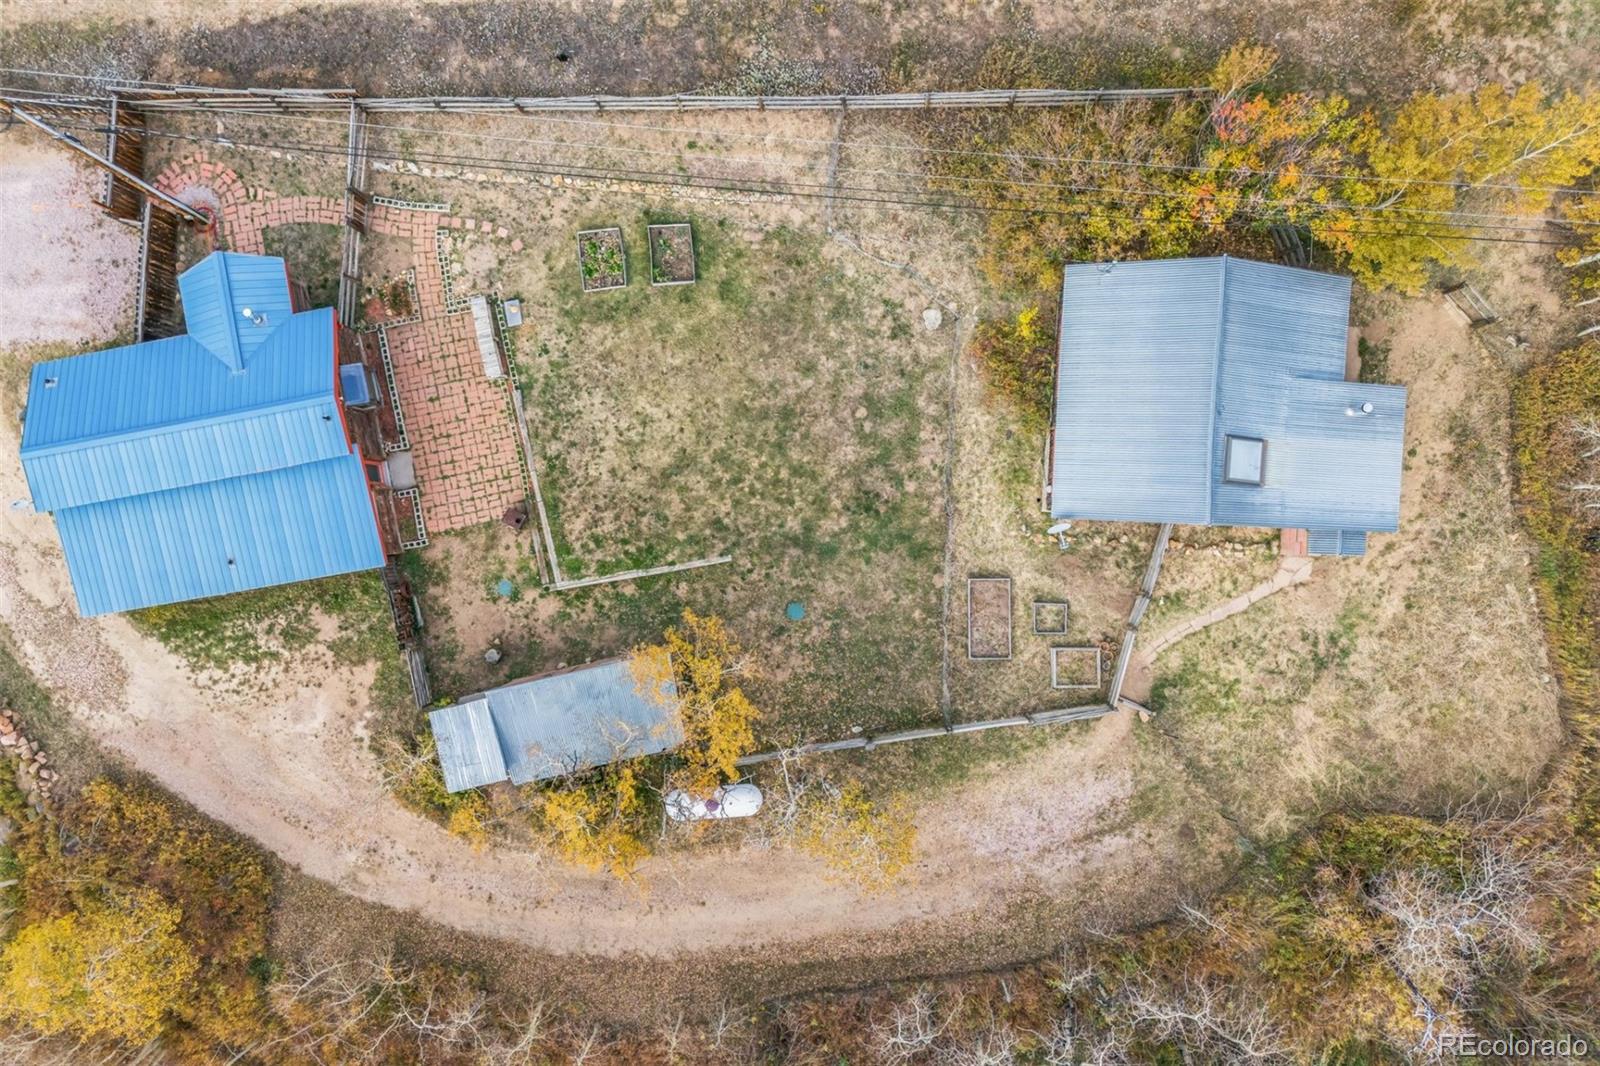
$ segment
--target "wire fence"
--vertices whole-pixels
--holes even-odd
[[[658,96],[466,97],[363,97],[348,89],[305,90],[287,89],[203,90],[118,89],[118,98],[126,107],[143,112],[210,110],[251,113],[282,113],[358,109],[374,112],[447,113],[636,112],[681,112],[726,110],[837,111],[1033,108],[1110,103],[1126,100],[1182,99],[1212,94],[1211,88],[1191,87],[1119,89],[1007,89],[905,93],[785,96],[677,94]],[[0,94],[33,97],[29,102],[39,107],[104,110],[111,97],[91,94],[58,94],[26,89],[0,88]]]

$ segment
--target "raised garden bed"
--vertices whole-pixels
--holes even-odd
[[[580,231],[577,236],[579,265],[583,291],[592,292],[622,288],[627,285],[627,268],[621,228],[611,228]]]
[[[1032,630],[1035,635],[1064,635],[1068,632],[1069,606],[1066,601],[1052,601],[1034,600],[1032,606]]]
[[[687,223],[649,225],[647,231],[650,252],[651,284],[658,286],[692,284],[697,279],[692,227]]]
[[[975,661],[1008,661],[1012,655],[1012,583],[1009,577],[968,578],[968,658]]]
[[[1050,651],[1051,685],[1052,689],[1098,689],[1102,683],[1102,663],[1101,650],[1097,645],[1052,647]]]
[[[382,326],[415,320],[418,313],[418,302],[415,283],[414,270],[409,269],[378,284],[367,286],[363,293],[362,319],[365,324],[371,326]]]

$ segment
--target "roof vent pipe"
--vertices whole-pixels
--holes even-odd
[[[1370,401],[1361,403],[1359,408],[1352,406],[1347,407],[1345,413],[1348,417],[1359,417],[1370,416],[1374,411],[1374,405]]]

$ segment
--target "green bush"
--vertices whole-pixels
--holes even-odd
[[[1052,390],[1057,353],[1054,319],[1035,304],[1025,308],[1013,319],[985,321],[979,325],[970,349],[989,388],[1015,408],[1028,428],[1040,431],[1049,426],[1054,399]]]

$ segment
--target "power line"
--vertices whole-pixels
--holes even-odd
[[[1024,199],[1016,205],[960,203],[881,195],[905,191],[856,186],[829,187],[815,183],[788,183],[794,187],[785,188],[783,179],[687,174],[599,167],[577,167],[534,164],[521,161],[457,155],[417,155],[413,158],[368,150],[368,156],[398,162],[454,163],[495,171],[631,181],[644,184],[752,193],[770,193],[815,199],[984,213],[1011,213],[1066,217],[1138,220],[1141,216],[1112,210],[1108,204],[1086,204],[1076,211],[1056,200],[1054,206]],[[346,146],[271,143],[147,130],[144,134],[225,147],[244,146],[347,158]],[[1555,246],[1564,246],[1568,242],[1391,228],[1373,230],[1345,226],[1341,232],[1357,235],[1426,237],[1434,239]],[[1264,221],[1262,216],[1246,214],[1247,218]],[[749,188],[753,184],[768,185],[772,188]],[[95,130],[91,125],[73,128]]]
[[[291,144],[252,141],[234,137],[201,137],[196,135],[146,129],[144,135],[222,145],[239,144],[276,150],[345,155],[347,151],[346,146],[312,142],[295,142]],[[440,152],[436,153],[413,153],[410,157],[394,154],[387,157],[402,162],[412,160],[433,163],[445,163],[464,166],[485,166],[496,169],[492,164],[514,164],[526,167],[537,166],[520,159],[476,156]],[[796,186],[817,189],[842,189],[875,193],[891,192],[912,195],[923,195],[919,189],[884,189],[872,186],[831,185],[820,182],[801,182],[793,180],[756,177],[743,178],[731,175],[698,175],[706,179],[770,184],[785,180],[790,187],[787,191],[793,193]],[[1394,220],[1398,224],[1419,224],[1456,225],[1463,229],[1507,231],[1517,233],[1544,232],[1543,222],[1530,219],[1520,225],[1502,225],[1480,222],[1456,222],[1449,217],[1436,219],[1402,218]],[[1102,186],[1039,183],[1044,186],[1067,192],[1100,192],[1112,197],[1140,196],[1183,201],[1182,193],[1154,190],[1125,190]],[[1253,204],[1251,210],[1237,209],[1235,213],[1242,211],[1248,216],[1260,220],[1271,220],[1280,216],[1262,211],[1263,206],[1296,207],[1325,214],[1338,209],[1340,205],[1311,203],[1290,205],[1279,202],[1271,205]],[[637,181],[645,177],[678,176],[676,172],[629,170],[590,165],[587,169],[601,174],[626,175]],[[1040,199],[1021,196],[1011,198],[1022,205],[1060,205],[1060,199]],[[104,127],[70,125],[66,127],[93,132],[106,132]],[[899,172],[857,170],[862,173],[897,173],[927,181],[925,176]],[[757,160],[746,157],[746,161],[768,166],[780,164],[767,160]],[[1430,233],[1424,235],[1461,239],[1461,234]],[[1484,216],[1515,220],[1525,216],[1490,215]],[[1106,217],[1136,218],[1126,213],[1116,213]],[[1379,218],[1370,220],[1381,223],[1388,220]],[[547,170],[546,173],[562,173],[558,170]],[[982,205],[962,205],[969,209]],[[1097,206],[1107,206],[1103,199]]]
[[[885,142],[857,142],[857,148],[942,155],[971,156],[1028,162],[1063,163],[1164,170],[1176,172],[1205,172],[1214,168],[1196,164],[1161,163],[1148,160],[1131,160],[1112,157],[1088,157],[897,144]],[[690,133],[826,146],[832,143],[830,138],[811,138],[736,131],[556,116],[542,114],[517,116],[536,121],[591,127],[672,133]],[[1464,183],[1447,179],[1430,179],[1320,171],[1303,171],[1303,177],[1327,180],[1460,189]],[[1566,186],[1481,183],[1470,188],[1496,191],[1561,193],[1586,196],[1600,193]],[[299,114],[257,111],[214,106],[185,108],[176,106],[164,110],[295,120],[302,118]],[[1248,168],[1234,168],[1233,172],[1258,177],[1272,177],[1275,172]],[[453,111],[449,114],[480,114],[476,112]],[[340,121],[323,119],[311,121],[334,122]],[[369,124],[380,129],[383,124]]]
[[[771,159],[581,141],[519,137],[370,122],[365,123],[367,129],[400,133],[417,133],[443,137],[612,152],[709,160],[721,163],[738,163],[768,166],[790,164],[776,163]],[[1409,221],[1451,223],[1458,219],[1524,221],[1530,216],[1498,212],[1478,212],[1436,208],[1390,207],[1343,202],[1292,202],[1268,201],[1273,205],[1327,214],[1342,210],[1360,214],[1413,216]],[[1091,184],[1017,180],[959,175],[936,175],[934,181],[1009,188],[1020,187],[1056,190],[1069,193],[1092,192],[1147,198],[1185,199],[1184,193],[1157,189],[1127,189]],[[242,118],[257,117],[306,122],[345,128],[348,120],[322,119],[290,115],[229,111],[230,115]],[[845,173],[929,180],[929,174],[886,169],[844,166],[836,169]],[[1498,227],[1470,222],[1474,228],[1497,229],[1525,229],[1529,226]],[[214,114],[216,109],[190,109]]]
[[[1163,163],[1107,157],[1085,157],[1005,152],[976,149],[899,145],[882,142],[859,142],[854,147],[890,151],[982,157],[1031,162],[1062,163],[1163,170],[1174,172],[1206,172],[1215,168],[1194,164]],[[830,145],[832,139],[792,137],[738,131],[573,118],[542,114],[530,117],[544,122],[605,128],[778,140],[793,144]],[[1332,172],[1304,171],[1303,177],[1325,180],[1461,189],[1464,183],[1446,179],[1429,179]],[[213,106],[183,108],[180,104],[164,110],[343,124],[342,120],[316,119],[308,116]],[[1580,196],[1596,195],[1600,192],[1563,186],[1529,186],[1507,183],[1466,184],[1471,188],[1497,191],[1561,193]],[[94,81],[92,76],[1,67],[0,70]],[[1232,168],[1232,173],[1255,177],[1272,177],[1276,172],[1251,168]],[[204,92],[226,94],[230,91],[194,86],[179,86]],[[412,127],[418,132],[446,132]],[[368,124],[376,128],[387,128],[382,124]],[[359,105],[360,98],[350,101]],[[0,92],[11,91],[0,86]]]

